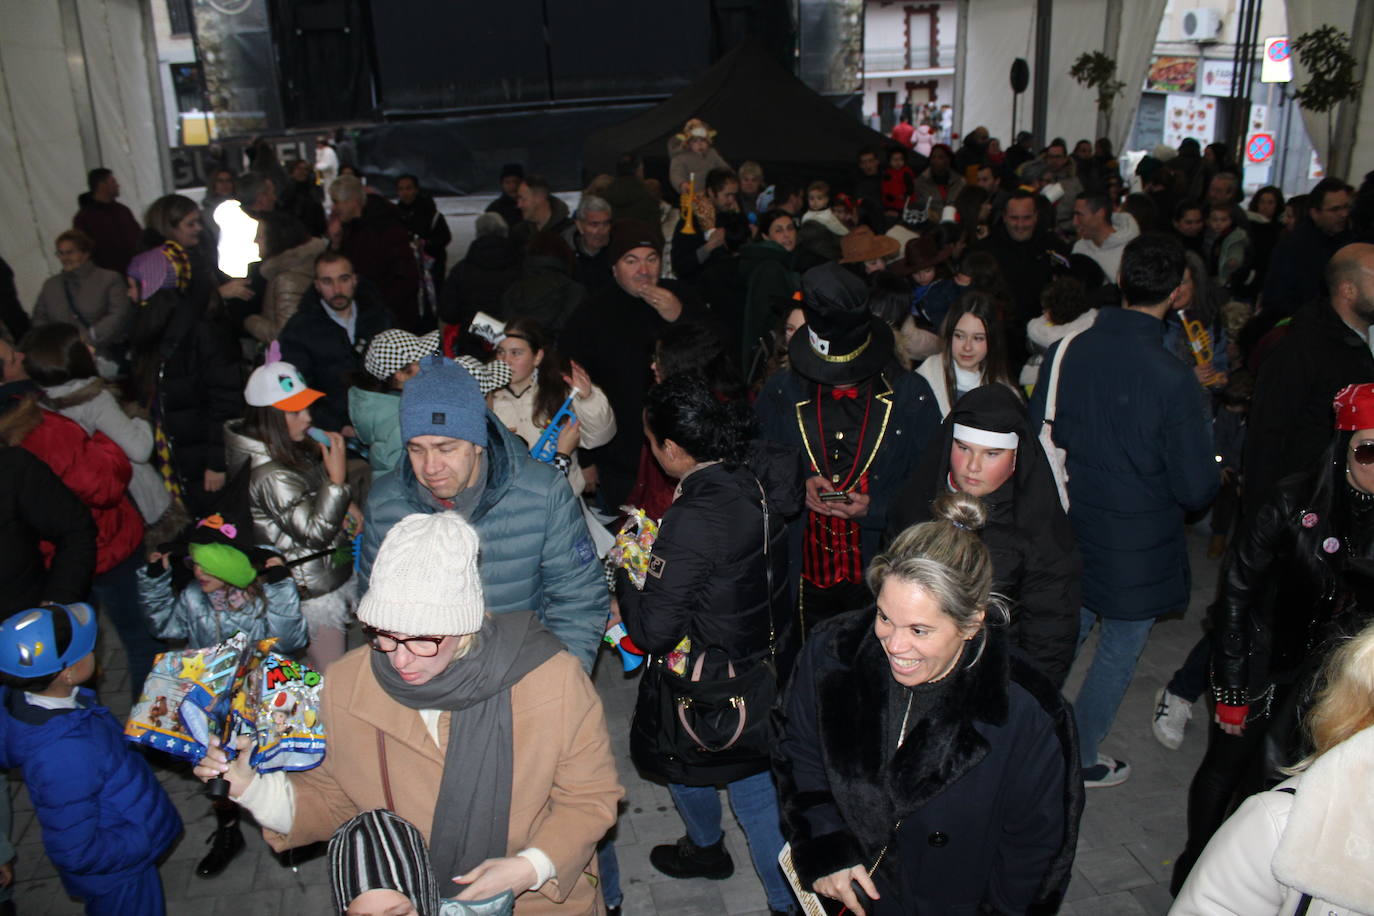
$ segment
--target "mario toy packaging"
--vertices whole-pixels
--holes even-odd
[[[319,716],[319,699],[323,676],[303,664],[271,652],[275,638],[252,643],[241,633],[224,642],[207,648],[177,650],[158,655],[138,703],[132,709],[125,727],[125,739],[194,762],[205,756],[211,735],[225,737],[224,746],[232,754],[233,736],[250,733],[256,740],[249,761],[258,772],[309,769],[319,765],[325,754],[325,731]]]

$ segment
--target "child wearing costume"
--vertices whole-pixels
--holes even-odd
[[[93,691],[79,686],[95,673],[94,648],[98,625],[90,605],[47,606],[19,612],[0,626],[0,768],[21,768],[43,835],[44,846],[68,893],[84,901],[87,913],[96,916],[134,914],[161,916],[167,911],[156,862],[183,830],[180,817],[146,762],[124,743],[121,726],[107,708],[98,705]]]
[[[307,627],[301,612],[297,587],[280,557],[251,546],[252,529],[246,513],[229,522],[222,513],[200,520],[190,537],[188,561],[192,567],[192,579],[179,589],[175,587],[170,553],[150,553],[148,567],[137,574],[140,596],[151,627],[159,638],[185,640],[191,647],[209,647],[241,632],[252,642],[276,636],[276,652],[297,653],[308,641]],[[209,852],[197,865],[196,874],[210,878],[222,871],[244,846],[238,818],[238,806],[227,800],[213,802],[217,821]],[[246,475],[241,475],[231,483],[223,501],[231,504],[239,494],[246,502]]]

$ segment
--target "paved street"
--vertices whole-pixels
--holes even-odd
[[[1188,783],[1206,744],[1200,706],[1181,750],[1168,752],[1153,739],[1149,724],[1154,694],[1198,637],[1200,612],[1215,580],[1215,564],[1203,558],[1207,537],[1204,524],[1189,533],[1194,572],[1193,600],[1186,619],[1164,620],[1156,626],[1104,752],[1129,760],[1135,775],[1123,786],[1089,791],[1073,879],[1063,914],[1110,916],[1114,914],[1166,914],[1170,900],[1167,891],[1168,870],[1185,834],[1184,802]],[[628,760],[627,731],[637,682],[623,679],[617,658],[603,651],[595,679],[605,704],[628,793],[617,834],[627,916],[658,913],[673,916],[760,916],[767,911],[762,890],[752,871],[742,833],[728,817],[727,843],[736,864],[735,876],[725,882],[671,880],[653,870],[647,859],[651,846],[673,840],[684,832],[665,789],[637,778]],[[252,913],[321,916],[332,912],[323,858],[290,869],[282,867],[258,837],[250,833],[248,849],[221,876],[206,881],[193,875],[194,864],[203,854],[213,823],[208,805],[190,774],[163,770],[160,776],[186,822],[186,833],[161,868],[170,913],[203,915]],[[80,906],[66,896],[42,850],[40,832],[17,773],[9,781],[14,804],[16,900],[22,916],[82,913]],[[103,635],[104,692],[118,716],[128,712],[123,671],[108,649],[117,645],[112,631]],[[1082,663],[1076,667],[1067,692],[1072,696],[1082,677]]]

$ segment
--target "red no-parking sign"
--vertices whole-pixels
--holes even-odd
[[[1288,39],[1283,36],[1265,38],[1264,56],[1261,61],[1261,81],[1267,83],[1292,81],[1291,45]]]
[[[1265,133],[1258,133],[1251,136],[1246,148],[1246,154],[1249,161],[1257,164],[1262,163],[1271,158],[1275,150],[1275,144],[1272,135]]]

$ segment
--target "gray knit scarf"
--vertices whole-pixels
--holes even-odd
[[[430,840],[431,859],[441,887],[451,887],[449,879],[466,873],[484,860],[506,856],[512,777],[513,741],[510,687],[562,649],[559,641],[541,626],[531,611],[487,615],[468,652],[431,681],[415,686],[402,680],[383,653],[371,653],[372,672],[385,692],[402,705],[418,710],[431,709],[451,711],[450,730]]]

